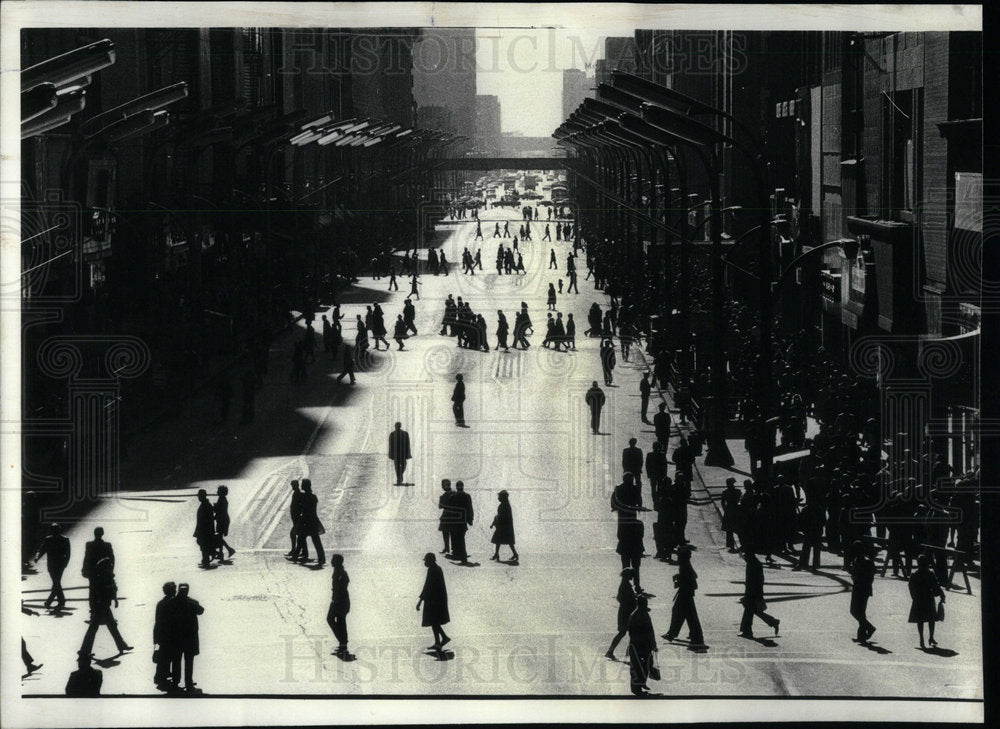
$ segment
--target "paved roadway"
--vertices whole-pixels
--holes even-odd
[[[121,605],[116,611],[124,636],[137,650],[113,659],[114,645],[103,628],[94,649],[105,669],[104,692],[155,696],[150,658],[153,609],[166,579],[191,583],[191,595],[205,605],[195,679],[206,694],[387,694],[622,695],[628,693],[627,664],[604,658],[615,624],[619,561],[608,497],[620,474],[620,452],[633,434],[645,453],[654,436],[638,419],[638,388],[644,360],[618,364],[599,437],[590,433],[583,393],[600,374],[596,340],[578,337],[578,353],[554,353],[541,348],[547,284],[563,274],[569,243],[540,243],[544,222],[532,225],[535,242],[523,245],[527,276],[498,276],[489,269],[495,257],[492,219],[510,217],[515,231],[517,211],[497,209],[484,214],[484,242],[473,242],[474,222],[444,223],[439,237],[450,261],[459,262],[463,245],[483,249],[484,270],[473,276],[423,276],[417,315],[418,336],[407,340],[407,351],[375,352],[353,388],[334,379],[339,369],[320,352],[304,386],[288,384],[290,342],[277,342],[254,424],[212,427],[215,404],[208,398],[133,445],[122,475],[125,489],[70,533],[75,553],[65,579],[72,601],[67,615],[23,618],[23,633],[42,670],[22,682],[24,694],[61,694],[86,625],[86,588],[79,572],[84,545],[94,524],[103,524],[117,554]],[[696,485],[689,526],[699,578],[698,605],[710,650],[702,655],[659,641],[663,680],[653,688],[671,696],[885,696],[982,697],[979,597],[950,596],[938,655],[918,651],[915,627],[906,623],[909,602],[903,581],[877,580],[870,610],[879,645],[871,650],[853,643],[846,574],[832,567],[816,575],[769,568],[766,589],[773,614],[782,619],[780,638],[758,625],[759,643],[737,637],[744,565],[726,552],[715,507]],[[425,574],[421,556],[441,548],[436,505],[441,477],[464,480],[477,512],[468,540],[472,567],[442,561],[450,599],[452,654],[439,661],[425,650],[432,640],[414,608]],[[341,551],[351,578],[350,640],[358,660],[346,664],[329,654],[335,644],[325,622],[331,572],[288,563],[283,556],[289,546],[288,480],[307,476],[318,494],[327,552]],[[457,348],[453,339],[437,335],[444,299],[450,291],[484,313],[492,336],[499,307],[511,323],[521,300],[528,303],[536,328],[529,351],[478,353]],[[230,486],[232,563],[202,571],[193,534],[197,487],[214,488],[222,482]],[[387,280],[365,280],[342,298],[347,338],[366,303],[382,301],[390,331],[409,285],[401,276],[399,293],[386,291]],[[501,487],[511,492],[520,566],[491,562],[490,526]],[[657,635],[667,630],[674,567],[646,559],[643,569]],[[387,435],[396,419],[411,433],[415,456],[403,487],[397,487],[385,452]],[[590,302],[607,300],[588,281],[580,258],[580,295],[561,296],[558,310],[572,312],[582,335]],[[455,372],[466,375],[468,429],[455,428],[449,404]],[[41,570],[23,582],[24,598],[38,607],[46,592],[48,576]],[[557,249],[559,271],[547,271],[549,248]],[[651,515],[647,515],[647,549],[652,551]]]

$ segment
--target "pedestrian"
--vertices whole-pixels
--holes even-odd
[[[337,378],[338,382],[342,380],[345,376],[349,377],[350,384],[355,384],[354,359],[354,352],[352,348],[349,344],[343,343],[342,366],[342,371]]]
[[[599,428],[601,411],[605,403],[605,396],[598,386],[597,381],[593,381],[591,387],[587,392],[585,396],[585,400],[590,410],[591,416],[591,426],[593,434],[598,434]]]
[[[619,606],[617,616],[617,631],[605,656],[610,659],[615,660],[615,650],[623,638],[627,635],[629,619],[635,609],[637,596],[633,584],[635,573],[631,568],[624,568],[620,574],[621,578],[616,597]]]
[[[642,451],[637,446],[637,438],[630,438],[628,447],[624,448],[622,452],[622,467],[623,473],[628,473],[632,474],[636,486],[641,490],[642,484],[641,480],[644,461]]]
[[[600,346],[600,356],[605,385],[611,387],[613,380],[613,371],[616,361],[615,349],[611,338],[604,338]]]
[[[695,458],[693,451],[686,437],[682,435],[679,439],[679,445],[675,449],[672,456],[672,461],[675,465],[675,481],[682,490],[690,491],[693,474],[693,469]]]
[[[781,621],[766,613],[767,606],[765,601],[763,592],[764,578],[763,568],[752,548],[743,547],[743,557],[746,563],[744,596],[740,599],[744,609],[740,627],[740,637],[754,639],[752,626],[754,616],[759,617],[768,625],[774,628],[777,637]]]
[[[228,550],[228,556],[231,558],[236,551],[228,544],[225,538],[228,534],[230,523],[230,519],[228,509],[228,487],[224,485],[220,485],[217,490],[217,500],[214,506],[217,557],[220,562],[224,560],[224,554],[223,549]]]
[[[943,616],[945,596],[934,573],[930,568],[930,560],[926,554],[920,554],[917,558],[917,567],[910,575],[908,586],[911,599],[911,605],[908,622],[917,624],[921,650],[925,648],[924,637],[924,624],[927,623],[928,628],[929,642],[931,646],[938,646],[934,636],[935,628],[935,622]],[[935,596],[940,599],[939,605],[935,609],[934,600]]]
[[[407,298],[404,303],[403,314],[403,319],[405,323],[407,332],[411,331],[415,335],[419,334],[415,325],[415,308],[411,299]]]
[[[510,351],[508,344],[509,325],[505,316],[502,310],[498,310],[497,333],[497,345],[494,349],[499,350],[502,346],[505,353]]]
[[[449,276],[448,260],[447,262],[445,254],[442,249],[439,253],[439,268],[443,271],[445,276]]]
[[[300,553],[299,562],[310,562],[306,545],[306,537],[311,538],[317,557],[316,565],[321,566],[325,564],[325,555],[321,541],[320,536],[325,533],[325,529],[319,519],[318,514],[318,498],[312,491],[310,479],[302,479],[301,488],[303,493],[301,521],[302,527],[299,535]]]
[[[153,634],[154,651],[153,658],[156,668],[154,675],[154,683],[160,690],[171,690],[176,687],[172,682],[174,663],[177,659],[175,646],[173,642],[175,629],[173,624],[175,620],[174,609],[174,600],[177,590],[176,582],[168,581],[162,587],[164,597],[160,599],[156,606],[155,611]]]
[[[303,495],[298,480],[291,480],[290,484],[292,491],[289,510],[292,526],[289,533],[291,544],[290,551],[284,556],[294,559],[299,555],[298,536],[301,527],[302,499]]]
[[[434,553],[426,553],[424,557],[424,563],[427,568],[427,572],[424,585],[416,605],[416,610],[420,611],[423,604],[422,627],[432,627],[434,643],[431,649],[438,651],[451,640],[444,631],[442,626],[450,621],[447,592],[442,569],[437,563]]]
[[[101,625],[107,626],[116,645],[119,655],[132,650],[120,633],[111,609],[112,603],[118,608],[117,585],[114,578],[113,566],[110,558],[104,556],[93,566],[90,580],[89,595],[90,621],[80,651],[87,656],[92,655],[93,645],[96,634]]]
[[[557,261],[555,252],[554,249],[550,249],[550,254],[549,269],[557,269]]]
[[[181,680],[181,662],[184,669],[184,689],[189,693],[195,693],[197,684],[193,680],[194,659],[200,652],[198,616],[204,613],[204,609],[198,601],[189,596],[189,584],[181,583],[178,587],[178,593],[173,603],[174,625],[174,638],[177,655],[173,669],[173,684],[179,688]]]
[[[356,318],[355,356],[359,357],[365,353],[369,347],[368,332],[368,328],[362,320],[360,313]]]
[[[200,566],[204,568],[209,566],[216,555],[216,539],[214,513],[213,507],[208,499],[206,489],[198,489],[197,496],[199,504],[196,515],[196,527],[193,535],[200,549],[202,557]]]
[[[660,675],[654,655],[657,651],[655,634],[649,614],[648,601],[645,595],[639,594],[636,599],[636,607],[629,618],[628,627],[629,645],[628,650],[630,666],[630,688],[633,694],[638,695],[649,693],[647,682],[650,678],[657,681]]]
[[[47,556],[47,562],[46,567],[52,583],[51,590],[44,603],[46,608],[50,608],[54,601],[57,612],[65,606],[66,598],[61,583],[63,573],[69,562],[71,554],[71,545],[69,539],[62,534],[62,526],[57,523],[52,523],[48,535],[44,538],[33,560],[37,563],[43,555]]]
[[[391,263],[389,270],[389,283],[388,290],[394,290],[398,291],[398,285],[396,275],[396,271],[395,264]]]
[[[475,267],[482,271],[481,249],[477,249],[474,259]],[[482,237],[480,234],[480,240]]]
[[[726,536],[726,547],[731,554],[736,552],[734,533],[738,531],[739,507],[741,492],[735,485],[737,480],[731,477],[726,479],[726,487],[721,494],[720,499],[722,510],[722,528]]]
[[[66,696],[76,698],[88,698],[99,697],[103,681],[103,673],[91,665],[91,655],[82,653],[78,654],[77,669],[70,674],[65,689]]]
[[[410,291],[409,296],[415,296],[419,301],[420,297],[418,289],[421,284],[416,274],[411,277],[410,287]]]
[[[566,347],[574,352],[576,351],[576,323],[573,319],[573,314],[566,314]]]
[[[404,351],[403,340],[408,337],[407,332],[407,326],[403,318],[402,314],[397,315],[397,320],[394,325],[394,340],[397,342],[399,351]]]
[[[641,560],[644,550],[643,540],[644,536],[644,523],[638,519],[638,511],[647,511],[642,506],[641,493],[635,483],[632,473],[625,473],[622,482],[616,486],[612,494],[610,503],[612,512],[616,512],[618,516],[617,525],[617,544],[616,551],[620,556],[622,568],[633,568],[635,575],[636,592],[642,593],[640,572]]]
[[[577,272],[574,270],[570,270],[568,273],[569,283],[566,290],[567,294],[571,292],[579,294]]]
[[[550,282],[548,286],[547,301],[548,309],[554,311],[556,306],[557,298],[556,292],[554,284]]]
[[[872,634],[876,631],[875,626],[869,622],[866,615],[868,600],[872,596],[875,571],[874,563],[871,558],[864,550],[863,544],[858,543],[859,553],[850,566],[850,572],[852,579],[852,590],[850,606],[850,613],[858,622],[856,640],[860,643],[867,643]]]
[[[449,509],[452,513],[451,530],[451,536],[452,558],[463,564],[468,564],[468,554],[466,546],[466,531],[473,525],[474,513],[471,495],[464,491],[464,481],[456,481],[455,486],[455,491],[449,503]]]
[[[345,568],[343,555],[336,553],[331,556],[331,563],[333,570],[331,581],[331,603],[328,610],[327,622],[338,642],[337,648],[331,653],[343,659],[350,659],[351,655],[348,650],[348,632],[346,617],[350,610],[350,599],[348,586],[350,582],[349,576]]]
[[[641,403],[640,409],[641,415],[641,422],[649,424],[647,412],[651,394],[650,371],[646,369],[639,384]]]
[[[495,551],[492,560],[499,561],[499,550],[501,545],[509,546],[512,552],[511,563],[519,563],[519,556],[515,547],[515,539],[512,512],[509,501],[509,493],[505,490],[501,490],[498,494],[499,503],[497,513],[491,525],[494,530],[491,540],[495,547]]]
[[[808,496],[807,503],[798,516],[799,526],[801,530],[803,539],[799,559],[793,570],[810,569],[814,571],[820,568],[820,552],[823,526],[825,519],[825,508],[818,493]],[[812,567],[809,567],[810,552],[812,556]]]
[[[442,534],[443,540],[443,547],[442,554],[449,555],[451,551],[451,542],[450,538],[452,529],[452,525],[455,515],[454,510],[450,507],[454,494],[451,488],[451,483],[449,479],[442,479],[441,483],[442,489],[442,493],[439,497],[438,507],[441,512],[439,519],[439,530]]]
[[[678,635],[683,624],[687,622],[689,633],[689,648],[695,648],[704,647],[704,638],[694,599],[694,594],[697,589],[697,574],[691,564],[691,548],[683,547],[677,551],[679,570],[673,577],[673,582],[676,589],[673,605],[670,625],[667,632],[663,637],[669,641],[673,641]]]
[[[667,475],[667,468],[666,457],[661,445],[658,441],[653,441],[652,448],[646,455],[645,460],[645,467],[646,475],[650,483],[652,503],[655,507],[658,496],[658,489],[662,479]]]
[[[657,441],[661,444],[666,452],[669,441],[669,436],[671,428],[671,422],[669,413],[665,401],[658,404],[658,411],[654,418],[653,422]]]
[[[401,429],[401,422],[395,422],[394,429],[389,435],[388,442],[388,457],[393,463],[396,476],[396,485],[403,485],[403,477],[407,464],[407,460],[412,459],[409,434],[405,431]]]
[[[551,235],[550,228],[548,224],[546,224],[542,241],[551,241]]]
[[[387,332],[384,321],[384,315],[379,303],[374,303],[372,310],[372,323],[371,332],[375,340],[375,346],[377,351],[379,348],[379,342],[383,342],[387,351],[390,346],[388,342],[385,338]]]
[[[456,382],[451,399],[453,403],[453,412],[456,422],[456,426],[465,427],[464,411],[465,391],[465,387],[462,374],[456,374]]]

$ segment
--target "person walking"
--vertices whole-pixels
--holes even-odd
[[[228,550],[228,556],[231,558],[236,551],[227,542],[225,538],[228,534],[230,526],[230,518],[228,510],[228,487],[224,485],[220,485],[217,490],[217,500],[213,508],[215,523],[217,558],[221,562],[224,558],[224,554],[223,549]]]
[[[453,404],[452,408],[455,418],[457,426],[463,427],[466,425],[464,417],[465,387],[462,374],[456,374],[456,382],[451,399]]]
[[[633,694],[638,695],[649,693],[648,678],[658,679],[659,674],[654,655],[658,651],[655,640],[655,634],[649,614],[648,601],[645,595],[639,594],[636,599],[636,607],[629,618],[628,627],[629,644],[628,649],[630,668],[630,689]]]
[[[726,478],[726,487],[721,494],[720,499],[722,510],[722,528],[725,533],[727,550],[731,553],[736,553],[734,533],[739,531],[739,505],[741,494],[740,490],[735,486],[736,478]]]
[[[497,344],[495,348],[497,351],[502,347],[505,353],[510,351],[508,344],[509,326],[506,318],[502,310],[498,310],[497,313],[498,317],[496,334],[497,336]]]
[[[104,531],[103,527],[98,526],[93,530],[94,540],[86,543],[81,575],[91,581],[95,573],[94,569],[99,561],[106,558],[109,559],[112,571],[115,565],[115,557],[113,547],[111,544],[103,539]]]
[[[176,647],[174,643],[174,637],[175,629],[173,624],[175,620],[174,601],[177,591],[177,585],[172,581],[167,581],[162,587],[164,597],[159,600],[155,609],[153,632],[154,660],[156,667],[154,674],[154,683],[160,690],[171,690],[175,688],[172,680],[176,658]]]
[[[481,223],[477,220],[475,239],[478,240],[482,240],[483,238]]]
[[[401,422],[395,422],[394,429],[389,435],[388,442],[388,458],[393,461],[396,477],[396,485],[403,485],[403,477],[407,464],[407,460],[412,459],[409,434],[405,431],[401,429]]]
[[[669,438],[671,427],[671,420],[666,403],[662,402],[658,404],[658,412],[654,416],[653,423],[657,441],[661,444],[665,452],[669,443]]]
[[[355,384],[354,357],[354,352],[349,344],[344,342],[342,352],[342,372],[338,375],[337,380],[339,383],[345,377],[349,377],[349,381],[351,385]]]
[[[644,461],[642,451],[637,446],[637,438],[630,438],[628,447],[624,448],[622,452],[622,467],[623,473],[628,473],[632,474],[636,486],[641,490],[642,484],[641,480]]]
[[[643,374],[641,381],[640,379],[639,387],[641,402],[640,406],[641,422],[649,424],[648,415],[648,409],[651,393],[650,371],[646,370]]]
[[[71,545],[69,539],[62,534],[62,526],[57,523],[52,523],[48,535],[44,538],[33,561],[37,563],[43,556],[47,556],[46,568],[52,583],[49,594],[44,603],[45,608],[50,608],[54,601],[56,610],[60,610],[65,606],[66,598],[61,583],[63,574],[69,562],[71,554]]]
[[[402,314],[397,315],[397,320],[394,325],[394,331],[393,336],[398,345],[398,351],[403,351],[404,349],[403,340],[408,337],[407,332],[407,326],[403,318]]]
[[[611,511],[617,513],[617,544],[616,551],[621,559],[622,568],[630,568],[634,570],[636,590],[642,594],[640,571],[642,556],[644,552],[644,523],[638,519],[638,512],[647,510],[642,507],[641,493],[634,482],[633,474],[625,472],[622,482],[615,487],[611,497]]]
[[[464,481],[456,481],[455,486],[455,491],[449,503],[449,508],[452,517],[451,524],[451,534],[452,558],[463,564],[468,564],[468,554],[466,546],[466,533],[468,528],[472,526],[474,519],[474,513],[471,495],[464,491]]]
[[[616,660],[614,651],[628,632],[629,619],[636,606],[636,592],[633,585],[635,573],[631,568],[624,568],[620,574],[621,578],[616,597],[619,606],[617,616],[617,631],[605,656],[612,660]]]
[[[391,263],[388,271],[389,275],[389,283],[388,290],[394,290],[398,291],[398,287],[395,264]]]
[[[411,276],[410,285],[410,291],[408,296],[414,296],[418,300],[420,300],[419,290],[419,286],[422,285],[419,280],[417,275],[415,274]]]
[[[917,567],[910,575],[908,585],[911,601],[908,622],[917,624],[921,650],[925,648],[924,637],[924,623],[928,626],[929,642],[931,646],[938,646],[934,636],[935,630],[935,623],[938,619],[939,611],[943,614],[943,605],[945,601],[945,596],[934,573],[930,568],[930,560],[926,554],[920,554],[917,558]],[[935,596],[940,599],[939,605],[935,609],[934,600]]]
[[[554,311],[556,307],[557,300],[557,296],[554,284],[550,282],[548,286],[547,299],[547,305],[549,310]]]
[[[741,602],[744,607],[739,636],[746,638],[754,639],[753,628],[753,620],[755,616],[760,618],[768,625],[774,628],[777,637],[781,621],[766,613],[766,604],[763,591],[764,581],[763,567],[752,548],[743,547],[743,557],[746,563],[745,574],[745,589]]]
[[[434,643],[431,649],[438,651],[451,640],[444,630],[442,626],[450,622],[447,591],[442,569],[436,562],[436,556],[432,553],[426,553],[424,557],[424,564],[427,569],[424,585],[416,605],[416,610],[420,611],[423,605],[422,627],[431,627],[434,639]]]
[[[449,479],[441,479],[442,494],[439,496],[438,507],[441,512],[439,519],[439,530],[442,534],[443,540],[443,547],[442,554],[449,555],[451,551],[451,539],[452,525],[455,515],[454,511],[451,507],[454,494],[451,488],[451,483]]]
[[[512,512],[509,500],[509,493],[505,490],[501,490],[498,494],[498,506],[497,513],[491,525],[494,532],[490,541],[495,545],[495,551],[490,560],[499,561],[499,551],[502,544],[510,547],[512,554],[511,563],[519,563],[519,556],[515,547],[515,538]]]
[[[348,650],[348,632],[346,617],[350,610],[350,599],[348,586],[350,582],[349,576],[345,568],[343,555],[336,553],[331,556],[331,563],[333,570],[331,581],[331,603],[328,610],[327,622],[338,642],[338,647],[330,654],[343,658],[349,658],[350,654]]]
[[[873,585],[875,573],[875,566],[873,560],[864,550],[864,545],[858,542],[858,555],[852,562],[850,566],[850,572],[852,579],[852,590],[850,606],[850,613],[858,622],[856,640],[860,643],[867,643],[872,634],[876,631],[875,626],[868,621],[866,613],[869,599],[873,593]]]
[[[111,610],[112,603],[118,608],[118,589],[114,578],[113,565],[110,558],[106,557],[100,559],[92,569],[90,581],[89,594],[90,622],[81,647],[80,652],[88,656],[92,655],[93,645],[99,626],[106,625],[120,654],[133,650],[132,646],[128,645],[118,629],[117,623]]]
[[[550,228],[548,224],[546,224],[544,229],[544,233],[542,241],[551,241],[551,235]]]
[[[556,256],[554,248],[550,250],[550,255],[549,268],[550,270],[554,269],[558,269]]]
[[[687,622],[689,633],[689,648],[695,648],[704,647],[704,638],[694,599],[694,594],[697,589],[697,574],[691,564],[691,549],[687,547],[681,547],[677,552],[679,571],[673,576],[673,582],[676,589],[673,604],[671,620],[667,633],[662,636],[667,640],[672,642],[678,635],[683,624]]]
[[[298,538],[301,528],[302,500],[303,497],[298,480],[291,480],[290,484],[292,491],[289,508],[291,521],[292,525],[289,534],[291,545],[290,551],[285,556],[294,560],[299,554],[299,542]]]
[[[575,269],[568,271],[568,276],[569,282],[566,291],[567,294],[571,292],[579,294],[577,273]]]
[[[658,441],[654,441],[651,449],[646,455],[644,464],[647,478],[650,483],[652,502],[655,508],[659,495],[659,488],[662,480],[667,474],[667,466],[666,457],[663,451],[662,447]]]
[[[403,320],[405,324],[405,332],[409,332],[412,331],[413,335],[417,335],[418,333],[415,323],[415,308],[411,299],[407,298],[404,303],[403,312]]]
[[[576,351],[575,340],[576,331],[574,318],[572,313],[568,313],[567,318],[565,332],[565,339],[567,346],[570,351]]]
[[[610,338],[605,338],[600,345],[600,356],[605,385],[610,387],[613,382],[613,372],[616,362],[616,358],[614,344]]]
[[[604,393],[598,386],[597,381],[593,381],[591,387],[587,392],[585,396],[585,401],[590,410],[591,416],[591,427],[594,434],[599,434],[600,415],[606,400]]]
[[[173,674],[173,684],[179,688],[181,681],[181,662],[184,669],[184,689],[189,693],[195,693],[197,685],[193,679],[194,658],[200,653],[198,616],[204,613],[204,609],[198,601],[189,596],[189,584],[181,583],[178,587],[178,593],[173,603],[174,625],[174,637],[177,658],[174,663]]]
[[[302,525],[299,536],[299,561],[308,563],[309,559],[306,544],[307,537],[311,539],[317,556],[316,566],[321,566],[325,564],[325,555],[320,537],[326,531],[318,517],[318,498],[312,491],[310,479],[304,479],[300,482],[303,494],[301,520]]]
[[[216,541],[214,511],[205,489],[199,489],[197,493],[199,504],[196,515],[196,527],[193,535],[200,549],[202,557],[200,567],[206,568],[215,557]]]

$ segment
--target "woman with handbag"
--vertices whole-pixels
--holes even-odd
[[[921,650],[925,648],[924,637],[924,623],[928,624],[929,643],[932,647],[937,645],[934,635],[935,627],[935,622],[944,618],[944,607],[945,597],[934,573],[929,567],[929,560],[926,554],[920,554],[917,559],[917,568],[910,576],[908,586],[912,602],[909,614],[908,622],[917,624]],[[940,602],[935,608],[934,597],[940,598]]]
[[[501,490],[498,494],[499,503],[497,513],[491,526],[494,530],[491,540],[495,547],[495,552],[490,560],[499,561],[499,550],[501,545],[510,546],[512,553],[511,563],[519,563],[519,556],[514,545],[515,541],[512,512],[509,500],[509,493],[505,490]]]

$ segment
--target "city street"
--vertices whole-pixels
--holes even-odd
[[[290,384],[292,337],[275,341],[254,422],[241,425],[236,401],[227,424],[216,426],[217,407],[210,391],[132,443],[122,466],[121,489],[69,530],[74,552],[64,581],[70,601],[64,615],[48,614],[41,605],[49,586],[44,566],[21,582],[23,601],[42,615],[23,618],[23,636],[41,670],[22,681],[24,696],[62,694],[86,628],[88,589],[79,571],[85,543],[99,524],[115,548],[120,604],[115,611],[122,633],[135,650],[119,656],[105,628],[98,633],[95,665],[104,672],[103,694],[153,695],[152,633],[154,609],[164,581],[186,582],[203,608],[194,678],[205,695],[628,695],[627,639],[612,662],[604,655],[615,632],[620,564],[609,497],[621,477],[621,452],[632,436],[645,454],[654,440],[653,427],[640,422],[638,385],[648,357],[635,346],[631,362],[618,361],[598,435],[591,434],[584,394],[594,380],[602,381],[597,339],[583,337],[590,305],[609,301],[586,276],[583,254],[578,259],[580,294],[560,294],[556,308],[577,321],[577,352],[557,352],[542,348],[548,284],[564,276],[569,242],[543,242],[544,212],[532,226],[532,240],[521,244],[527,275],[495,275],[493,221],[510,219],[512,234],[520,223],[519,208],[481,209],[484,240],[476,242],[473,219],[439,223],[437,240],[451,264],[450,276],[422,274],[414,335],[399,352],[390,335],[410,284],[399,275],[399,291],[387,292],[388,279],[364,277],[341,296],[345,341],[353,341],[355,316],[377,301],[384,309],[392,349],[371,354],[358,368],[356,385],[337,380],[341,362],[318,349],[305,384]],[[697,604],[709,649],[699,653],[657,637],[663,680],[649,686],[663,696],[982,697],[980,583],[973,579],[973,596],[948,592],[947,619],[938,628],[939,649],[919,650],[905,581],[877,577],[867,614],[878,629],[870,647],[851,641],[857,626],[849,613],[850,577],[827,551],[819,572],[792,572],[787,560],[765,570],[768,611],[781,619],[780,636],[758,624],[756,641],[738,637],[745,564],[726,549],[716,498],[728,471],[704,466],[698,458],[687,532],[698,577]],[[447,294],[460,296],[487,319],[491,347],[495,346],[496,311],[502,308],[511,324],[522,300],[535,324],[530,350],[480,352],[459,348],[452,337],[438,335]],[[322,569],[288,562],[290,480],[308,477],[318,498],[327,563]],[[212,501],[218,484],[228,485],[232,524],[227,541],[237,550],[230,563],[201,569],[194,532],[197,489],[206,488]],[[476,515],[467,537],[471,563],[464,567],[443,557],[437,504],[441,478],[465,481]],[[435,552],[444,571],[451,615],[449,651],[436,657],[428,648],[433,639],[414,608],[425,578],[424,553]],[[330,655],[336,644],[325,619],[330,597],[330,553],[342,553],[351,579],[350,662]],[[643,579],[657,636],[668,627],[676,567],[651,559],[653,513],[647,513]],[[500,489],[509,490],[520,564],[492,561],[491,526]],[[386,440],[396,420],[409,432],[414,452],[402,486],[396,486]],[[458,372],[466,379],[466,428],[455,427],[450,398]],[[462,248],[482,249],[483,271],[461,274]],[[748,471],[742,441],[729,441],[739,470]],[[317,342],[322,342],[320,315],[330,311],[326,301],[316,316]],[[547,270],[550,247],[556,251],[558,270]]]

